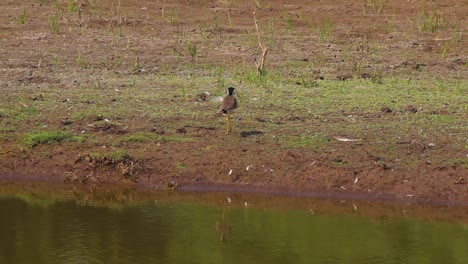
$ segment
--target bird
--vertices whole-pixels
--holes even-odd
[[[235,88],[229,86],[228,91],[228,95],[223,99],[221,112],[225,115],[226,115],[226,126],[227,132],[226,130],[226,135],[230,134],[232,129],[230,119],[230,111],[232,111],[237,108],[238,105],[237,100],[234,94],[234,92]]]

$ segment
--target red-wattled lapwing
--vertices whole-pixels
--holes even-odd
[[[226,135],[229,135],[231,132],[232,126],[231,128],[230,116],[229,111],[231,111],[238,107],[237,106],[237,100],[235,96],[234,95],[234,89],[236,88],[230,87],[228,89],[228,95],[223,99],[222,106],[222,113],[226,115],[226,129],[227,127]]]

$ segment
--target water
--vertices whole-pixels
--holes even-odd
[[[107,194],[97,202],[84,194],[74,194],[72,198],[52,198],[39,194],[2,195],[0,199],[0,263],[228,263],[437,263],[468,263],[468,227],[463,210],[454,213],[446,208],[391,207],[382,213],[377,205],[368,203],[320,201],[303,198],[255,197],[245,195],[231,196],[232,203],[227,202],[226,195],[178,194],[158,196],[145,195],[143,200],[127,190],[124,198]],[[432,213],[436,216],[438,211],[448,218],[441,220],[428,220]],[[418,216],[408,216],[408,210],[419,211]],[[450,220],[449,214],[453,214],[455,219]],[[95,199],[96,193],[91,192]],[[243,205],[248,200],[248,206]]]

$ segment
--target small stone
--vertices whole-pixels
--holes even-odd
[[[352,75],[348,74],[344,74],[342,75],[338,75],[336,78],[338,79],[336,80],[345,81],[349,79],[352,79],[353,77]]]
[[[418,111],[419,110],[415,107],[411,105],[409,105],[404,109],[407,111],[413,113],[417,113]]]
[[[63,120],[62,119],[61,124],[66,126],[71,124],[74,122],[69,118],[67,118]]]
[[[391,113],[393,110],[387,106],[385,106],[381,108],[380,111],[384,113]]]

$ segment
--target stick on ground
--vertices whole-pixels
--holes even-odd
[[[265,61],[265,58],[268,52],[268,47],[267,47],[263,44],[262,43],[260,34],[259,30],[258,21],[256,15],[256,11],[253,11],[253,15],[255,23],[256,30],[257,34],[258,40],[259,45],[262,50],[261,58],[260,59],[259,63],[257,63],[257,75],[261,75],[263,72],[264,65]]]

